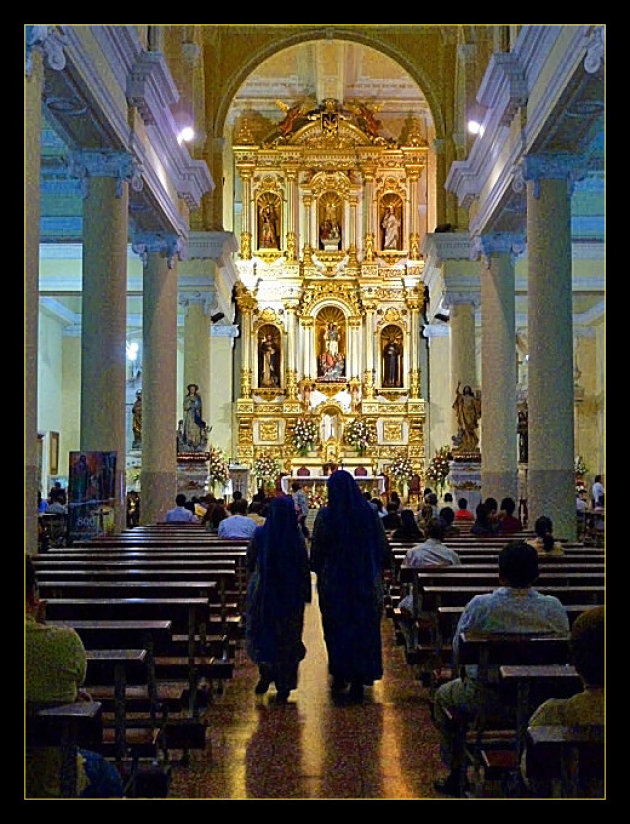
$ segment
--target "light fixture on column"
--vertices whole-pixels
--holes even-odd
[[[216,323],[220,320],[224,318],[225,316],[223,312],[218,312],[210,316],[210,319],[212,323]]]
[[[446,323],[450,320],[450,316],[446,314],[440,313],[436,313],[434,317],[437,320],[439,320]]]

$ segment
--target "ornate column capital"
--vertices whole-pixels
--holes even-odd
[[[42,53],[47,64],[52,70],[61,70],[65,68],[66,60],[63,49],[68,43],[67,38],[53,26],[45,25],[26,25],[25,30],[25,73],[28,77],[32,70],[32,51],[38,51]]]
[[[440,302],[443,307],[447,309],[457,305],[469,305],[475,308],[479,308],[481,304],[481,298],[479,288],[471,291],[465,290],[454,290],[446,288],[442,293]]]
[[[602,25],[595,27],[591,35],[587,48],[587,52],[584,61],[584,68],[587,73],[594,74],[600,67],[604,59],[605,53],[605,27]]]
[[[257,300],[240,281],[237,281],[236,286],[236,299],[239,309],[244,313],[251,313],[257,306]]]
[[[106,150],[80,150],[69,153],[68,168],[69,176],[80,179],[81,191],[84,200],[89,194],[89,182],[91,177],[111,177],[117,179],[116,194],[117,198],[122,196],[122,183],[125,181],[129,182],[134,191],[141,191],[143,187],[141,164],[129,153]]]
[[[488,269],[490,261],[490,256],[494,254],[509,254],[512,262],[525,251],[526,245],[525,236],[519,233],[501,232],[495,232],[476,236],[472,239],[471,246],[471,259],[484,258],[484,266]]]
[[[542,179],[566,180],[568,185],[568,195],[571,195],[576,181],[581,179],[586,175],[587,161],[583,155],[564,153],[551,153],[547,154],[531,154],[524,157],[522,163],[522,181],[532,180],[533,184],[533,196],[538,199],[540,193],[539,182]]]
[[[209,316],[215,304],[216,290],[212,287],[202,291],[186,292],[180,293],[178,297],[178,304],[186,310],[193,305],[198,305],[202,307],[204,315]]]
[[[164,235],[157,233],[144,233],[136,235],[132,247],[132,251],[140,256],[145,267],[148,265],[148,257],[150,253],[157,253],[167,258],[167,264],[169,269],[173,268],[176,254],[180,260],[185,259],[185,246],[182,238],[176,235]]]

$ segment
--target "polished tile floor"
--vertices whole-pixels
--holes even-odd
[[[439,761],[437,735],[430,719],[427,690],[414,678],[400,647],[395,645],[392,621],[385,617],[382,625],[384,678],[366,691],[362,705],[351,703],[348,698],[331,696],[316,590],[313,585],[313,602],[306,608],[304,637],[307,653],[301,665],[299,686],[286,705],[276,703],[274,686],[263,696],[254,695],[258,669],[249,661],[243,649],[238,649],[235,673],[223,695],[215,697],[205,716],[208,726],[206,751],[193,751],[188,767],[175,766],[169,797],[184,799],[445,799],[432,788],[433,780],[444,771]]]

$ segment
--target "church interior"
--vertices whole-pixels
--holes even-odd
[[[325,503],[329,472],[340,467],[386,504],[394,488],[415,512],[427,486],[465,497],[472,512],[482,499],[512,497],[531,527],[544,514],[566,541],[576,541],[576,482],[589,490],[597,474],[606,480],[605,319],[605,27],[601,25],[243,24],[176,25],[29,25],[25,27],[25,528],[25,552],[38,552],[37,494],[45,498],[55,481],[68,488],[80,453],[116,453],[108,505],[100,511],[100,529],[114,534],[126,529],[131,492],[140,496],[140,526],[162,522],[178,494],[252,497],[260,489],[288,492],[292,480],[300,480],[313,514]],[[436,797],[422,771],[437,758],[431,750],[410,779],[410,767],[377,780],[354,763],[345,789],[310,775],[297,789],[284,785],[292,797]],[[398,701],[412,717],[405,668],[392,648],[389,679],[370,707],[369,724],[386,732],[383,752],[394,752],[391,701]],[[230,750],[232,759],[255,722],[257,753],[266,758],[264,723],[287,762],[294,758],[277,717],[263,722],[247,709],[240,720],[242,739],[213,739],[215,759]],[[246,797],[273,792],[274,774],[264,772],[264,791],[224,772],[213,786]],[[193,787],[197,756],[177,792],[203,793]],[[379,760],[362,726],[358,753]],[[447,475],[435,476],[436,457],[447,457]],[[310,707],[325,699],[310,685]],[[408,750],[414,736],[398,730]]]

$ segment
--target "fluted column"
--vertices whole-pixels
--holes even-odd
[[[179,303],[184,309],[184,350],[183,387],[179,387],[182,399],[186,393],[186,387],[192,383],[197,384],[202,401],[202,409],[206,410],[209,406],[210,394],[212,390],[209,354],[210,334],[210,314],[214,298],[214,290],[182,293],[179,298]]]
[[[312,337],[314,321],[312,317],[301,318],[301,323],[303,332],[302,369],[304,379],[309,379],[314,380],[317,376],[316,371],[312,372],[312,357],[313,341]]]
[[[313,198],[310,193],[303,196],[303,201],[305,209],[305,233],[303,251],[303,258],[305,263],[310,262],[310,254],[313,249],[314,238],[317,236],[313,234],[313,228],[312,226],[313,218],[312,214]]]
[[[570,187],[579,159],[568,155],[525,157],[523,173],[527,186],[528,302],[528,403],[529,423],[528,500],[529,516],[532,523],[542,514],[550,517],[554,525],[554,535],[565,538],[575,538],[573,365],[570,197]]]
[[[517,447],[515,435],[517,419],[516,398],[517,373],[515,351],[515,293],[514,254],[524,250],[524,238],[508,233],[496,233],[481,236],[477,241],[481,254],[481,331],[482,407],[481,425],[482,463],[482,498],[492,496],[499,501],[507,495],[517,501]]]
[[[147,241],[143,253],[143,403],[141,497],[141,524],[148,524],[165,519],[167,509],[172,508],[177,488],[176,429],[178,415],[177,392],[177,316],[178,309],[177,274],[174,260],[162,246],[161,240],[156,238],[154,242]]]
[[[296,313],[299,300],[292,298],[282,301],[287,314],[287,359],[286,382],[287,398],[293,400],[297,398],[297,369],[298,365],[297,360],[298,356],[297,349],[296,326]]]
[[[297,251],[299,247],[298,220],[298,213],[297,168],[290,167],[286,169],[287,189],[287,223],[286,242],[285,247],[287,260],[292,261],[297,260]]]
[[[413,398],[420,398],[420,374],[419,357],[420,335],[420,310],[423,304],[422,287],[414,286],[408,286],[405,291],[405,296],[406,304],[410,312],[409,370],[409,379],[408,384],[409,396]]]
[[[350,317],[348,321],[349,341],[349,348],[346,372],[347,378],[359,379],[360,371],[360,365],[361,343],[360,337],[361,329],[361,317]]]
[[[114,529],[124,529],[126,519],[125,494],[126,433],[125,422],[127,250],[128,232],[128,181],[132,171],[131,158],[124,153],[78,152],[71,159],[71,172],[83,180],[82,340],[81,345],[81,398],[80,435],[81,451],[113,451],[117,452],[114,515]]]
[[[418,226],[419,222],[418,207],[418,197],[419,179],[422,167],[418,166],[408,166],[406,170],[407,174],[409,194],[408,200],[409,204],[409,238],[408,242],[409,258],[413,260],[418,260],[420,256],[419,233]]]
[[[351,265],[356,265],[357,257],[357,246],[356,242],[357,236],[357,196],[351,196],[349,201],[350,211],[350,216],[349,227],[350,231],[349,244],[346,248],[348,249]]]
[[[251,210],[251,182],[252,168],[239,166],[238,170],[242,183],[242,202],[241,225],[241,249],[240,254],[242,259],[247,260],[251,259],[252,253],[252,233]]]
[[[374,251],[376,247],[375,230],[374,182],[377,167],[370,165],[363,167],[365,199],[365,213],[366,219],[365,226],[364,261],[368,263],[373,262],[374,258]]]
[[[374,316],[376,309],[376,303],[367,303],[364,299],[363,303],[365,314],[365,335],[364,339],[365,343],[364,347],[365,351],[364,372],[363,378],[364,384],[364,394],[366,398],[370,399],[374,397],[375,393],[374,386],[375,374],[374,351]]]
[[[252,339],[252,313],[257,304],[256,300],[250,292],[239,282],[237,282],[237,293],[236,297],[238,306],[241,312],[241,336],[243,343],[241,354],[242,356],[240,398],[251,398],[253,372],[252,371],[252,353],[254,342]]]
[[[26,127],[24,138],[25,269],[24,276],[24,379],[25,383],[24,426],[25,493],[24,522],[25,551],[29,554],[36,554],[38,545],[37,494],[41,480],[39,476],[37,431],[38,389],[39,246],[40,236],[40,187],[42,100],[44,69],[41,50],[37,49],[29,54],[25,68],[24,98]],[[44,498],[47,490],[41,490]]]

